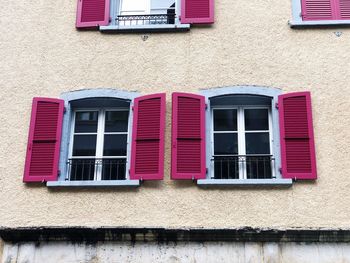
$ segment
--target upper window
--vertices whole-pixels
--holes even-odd
[[[172,148],[172,164],[171,173],[172,179],[202,179],[197,182],[202,185],[229,184],[274,184],[291,185],[291,179],[316,179],[316,165],[312,121],[310,92],[301,92],[282,95],[279,89],[251,86],[239,87],[203,90],[201,95],[185,93],[173,93]]]
[[[274,177],[274,160],[271,140],[272,138],[271,115],[270,108],[266,107],[243,106],[237,107],[227,107],[223,108],[212,108],[212,117],[213,121],[212,128],[213,137],[211,150],[212,154],[211,163],[211,178],[220,179],[270,179]]]
[[[164,141],[165,119],[165,94],[155,94],[137,97],[135,93],[106,89],[99,89],[95,90],[82,90],[63,94],[63,99],[34,98],[33,103],[25,170],[24,182],[42,182],[49,181],[48,186],[90,186],[125,185],[137,186],[140,180],[161,180],[164,175]]]
[[[350,0],[293,0],[293,20],[290,22],[292,26],[303,25],[317,25],[342,24],[350,24]]]
[[[71,135],[71,148],[68,161],[67,180],[73,181],[90,180],[125,180],[127,175],[126,173],[127,153],[129,109],[96,109],[94,110],[75,110],[73,114],[72,123],[73,131]]]
[[[140,30],[144,31],[177,30],[188,30],[190,24],[202,23],[209,24],[214,22],[214,0],[124,0],[78,0],[77,20],[76,24],[77,28],[98,28],[101,30]]]

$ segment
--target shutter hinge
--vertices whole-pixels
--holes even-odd
[[[282,174],[282,168],[281,167],[277,170],[279,170],[280,174]]]
[[[61,174],[61,171],[59,169],[57,172],[58,178]]]
[[[205,104],[205,109],[208,109],[208,104]]]
[[[279,109],[279,107],[278,103],[275,103],[275,108],[278,109]]]
[[[131,107],[132,111],[134,111],[134,106]]]
[[[206,174],[208,174],[208,168],[206,168]]]
[[[65,106],[63,109],[63,110],[64,115],[67,111],[67,108]]]

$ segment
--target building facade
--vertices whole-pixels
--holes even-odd
[[[243,1],[216,0],[148,1],[89,0],[52,2],[41,1],[5,2],[1,11],[1,75],[0,200],[0,259],[7,262],[350,262],[350,213],[348,189],[349,136],[350,62],[350,0],[295,0]]]

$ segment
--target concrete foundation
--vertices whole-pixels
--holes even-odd
[[[72,263],[79,262],[88,262],[95,263],[100,262],[117,263],[121,262],[126,263],[130,262],[135,263],[175,262],[194,263],[209,263],[224,262],[247,263],[260,262],[277,263],[281,262],[286,263],[309,263],[314,262],[321,263],[350,262],[350,243],[300,243],[288,242],[278,243],[238,242],[206,242],[202,243],[192,242],[191,243],[185,242],[164,244],[150,243],[102,242],[94,244],[62,242],[34,243],[28,243],[17,244],[5,243],[3,248],[2,263],[33,263],[68,262]]]

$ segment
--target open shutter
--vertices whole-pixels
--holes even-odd
[[[89,28],[101,26],[105,26],[109,24],[110,0],[78,0],[77,13],[76,28],[84,28],[88,27]]]
[[[172,98],[172,156],[171,179],[206,179],[205,152],[205,99],[203,96],[185,93],[173,93]]]
[[[315,151],[313,127],[311,103],[311,97],[309,92],[298,92],[279,96],[279,104],[280,133],[281,143],[282,167],[282,174],[283,178],[302,179],[317,179]]]
[[[130,174],[130,180],[162,180],[164,176],[164,148],[165,126],[165,112],[166,110],[165,93],[153,94],[136,98],[134,102],[133,120],[131,161]]]
[[[34,98],[33,100],[31,118],[26,156],[24,175],[23,182],[34,182],[53,181],[57,180],[58,172],[59,153],[61,140],[62,126],[62,122],[64,107],[64,100],[45,98]]]
[[[180,19],[182,24],[188,24],[186,23],[195,24],[207,24],[214,23],[214,0],[181,0],[181,15]]]
[[[332,20],[336,19],[336,7],[335,9],[333,0],[301,0],[302,4],[302,17],[304,21],[321,20]]]
[[[350,0],[337,0],[335,1],[339,3],[339,19],[344,20],[350,20]]]

